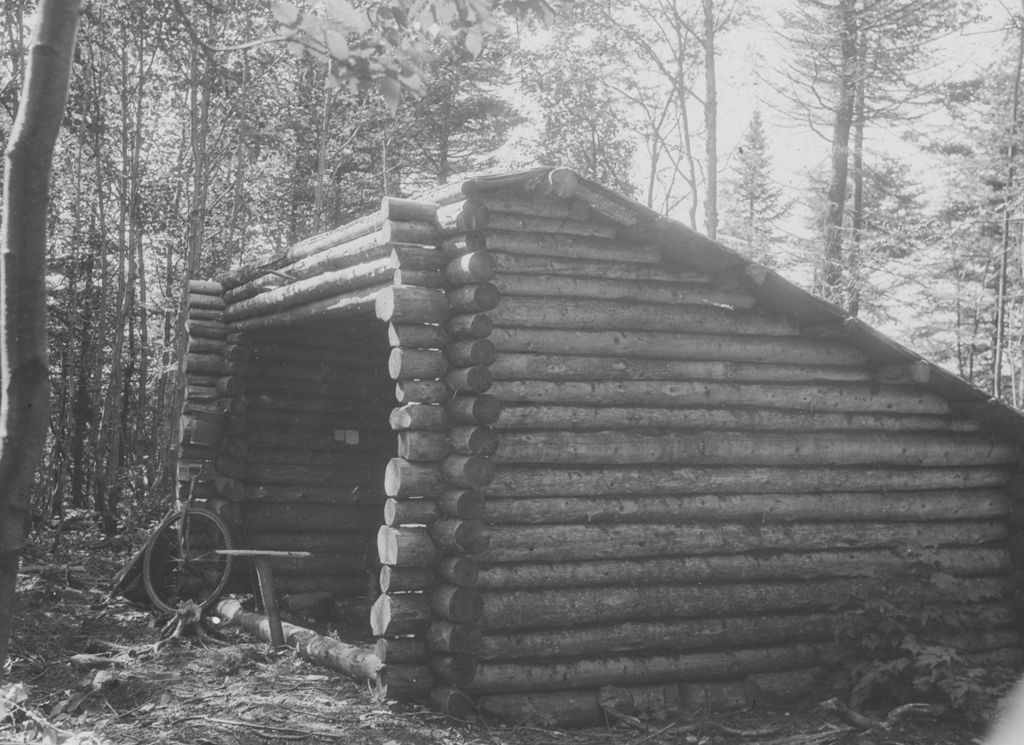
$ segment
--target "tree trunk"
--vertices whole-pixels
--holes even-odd
[[[46,225],[52,157],[67,94],[74,41],[79,21],[80,3],[76,0],[40,0],[21,102],[5,154],[4,211],[0,236],[0,361],[3,390],[0,402],[0,624],[0,672],[6,662],[12,625],[18,564],[23,547],[28,490],[45,441],[49,408],[45,269]]]
[[[717,117],[718,109],[715,52],[715,38],[716,30],[714,12],[714,0],[703,0],[703,18],[704,32],[703,39],[705,66],[705,97],[704,104],[706,163],[706,192],[705,203],[707,236],[713,240],[716,238],[718,222],[717,191]]]
[[[847,191],[850,134],[853,122],[858,52],[858,33],[855,0],[839,0],[838,7],[841,41],[841,66],[839,72],[839,99],[835,110],[832,139],[831,172],[826,201],[824,221],[824,248],[820,280],[821,293],[826,300],[839,304],[843,302],[843,281],[842,234]]]
[[[1013,92],[1011,107],[1011,130],[1008,134],[1009,143],[1007,147],[1006,182],[1003,187],[1003,215],[997,284],[997,298],[992,380],[993,397],[1000,398],[1003,392],[1002,372],[1004,352],[1006,345],[1006,313],[1012,214],[1013,210],[1016,162],[1019,147],[1017,142],[1021,87],[1024,68],[1024,24],[1022,24],[1019,33]]]

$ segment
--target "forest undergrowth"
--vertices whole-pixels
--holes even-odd
[[[51,531],[36,532],[22,563],[10,667],[0,688],[0,743],[39,743],[43,745],[105,745],[136,744],[241,745],[275,743],[350,743],[357,745],[537,745],[556,742],[571,745],[730,745],[737,742],[764,745],[968,745],[976,740],[966,723],[946,717],[907,717],[889,728],[863,731],[844,723],[814,700],[784,710],[740,711],[655,718],[616,717],[604,727],[561,732],[536,722],[512,726],[483,721],[459,722],[420,707],[382,701],[369,687],[305,662],[287,650],[278,652],[233,627],[221,630],[228,645],[208,648],[186,641],[160,644],[160,626],[146,609],[109,594],[111,580],[142,542],[143,533],[108,538],[82,523],[77,530],[58,537]]]

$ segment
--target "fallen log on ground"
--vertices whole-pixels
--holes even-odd
[[[341,673],[358,681],[365,680],[377,684],[384,664],[375,653],[374,648],[349,645],[337,640],[324,637],[309,629],[288,623],[281,623],[286,644],[297,651],[300,657]],[[270,621],[266,616],[246,611],[238,601],[230,598],[221,600],[214,606],[215,613],[227,623],[236,623],[265,642],[271,642]]]

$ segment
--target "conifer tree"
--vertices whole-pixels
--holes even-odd
[[[726,183],[725,198],[726,208],[723,215],[723,232],[743,242],[740,248],[749,258],[768,266],[777,266],[772,250],[777,230],[777,222],[788,213],[788,206],[783,199],[782,189],[773,183],[771,175],[771,160],[760,111],[755,110]]]

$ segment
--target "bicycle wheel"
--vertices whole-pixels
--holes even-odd
[[[159,610],[169,613],[177,612],[180,602],[191,601],[204,608],[217,599],[228,583],[234,556],[215,553],[219,550],[233,549],[233,543],[228,526],[220,516],[206,508],[191,506],[167,516],[157,527],[144,548],[143,579],[145,588],[152,602]]]

